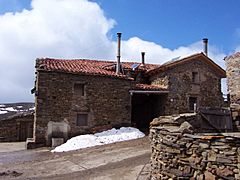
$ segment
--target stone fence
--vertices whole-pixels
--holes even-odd
[[[27,138],[32,137],[33,133],[33,113],[31,112],[29,113],[22,113],[14,115],[10,117],[0,120],[0,142],[11,142],[22,141],[26,141]]]
[[[225,179],[229,180],[236,179],[240,179],[240,138],[240,133],[205,134],[194,133],[194,130],[192,126],[189,122],[196,120],[196,114],[182,114],[177,116],[164,116],[154,119],[151,123],[151,127],[149,136],[151,141],[152,154],[151,157],[151,171],[150,176],[152,180],[159,179],[193,179],[206,180]]]

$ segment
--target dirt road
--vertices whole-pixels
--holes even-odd
[[[72,179],[81,179],[88,180],[86,179],[113,180],[124,179],[128,180],[135,179],[146,179],[147,175],[148,164],[150,159],[150,149],[148,137],[145,137],[140,139],[100,146],[70,152],[60,153],[52,153],[46,148],[34,150],[28,150],[12,152],[0,152],[0,179]]]

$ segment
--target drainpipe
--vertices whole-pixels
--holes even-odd
[[[117,34],[118,38],[118,42],[117,57],[117,61],[116,70],[116,74],[120,74],[121,73],[120,70],[121,66],[120,68],[120,56],[121,58],[120,54],[121,40],[121,34],[119,31]]]
[[[203,38],[204,52],[205,55],[208,56],[208,39],[207,38]]]

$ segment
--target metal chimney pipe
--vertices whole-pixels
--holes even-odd
[[[204,49],[204,53],[207,57],[208,55],[208,39],[206,38],[201,39],[203,40]]]
[[[146,64],[145,63],[145,52],[141,52],[142,58],[142,65]]]
[[[120,74],[120,67],[121,69],[120,64],[120,56],[121,58],[120,54],[121,40],[121,34],[123,33],[118,32],[117,34],[118,38],[118,42],[117,57],[117,61],[116,70],[116,74]]]

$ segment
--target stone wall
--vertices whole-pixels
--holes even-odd
[[[100,76],[96,76],[61,73],[54,72],[38,71],[36,87],[36,109],[34,131],[35,129],[35,141],[38,143],[42,143],[46,142],[47,134],[47,126],[48,122],[64,122],[68,124],[70,128],[69,131],[69,137],[85,133],[89,133],[93,127],[106,127],[106,125],[117,126],[122,124],[129,125],[131,121],[130,97],[129,90],[131,89],[132,81],[123,79]],[[88,114],[87,126],[77,126],[76,122],[78,113]],[[76,83],[84,84],[84,95],[82,96],[74,92],[74,84]]]
[[[230,96],[230,106],[232,111],[232,115],[234,122],[235,128],[239,130],[240,128],[240,52],[237,53],[226,58],[225,57],[226,66],[227,82],[228,88],[228,92]]]
[[[190,112],[189,107],[189,97],[197,97],[197,107],[219,107],[223,105],[223,100],[221,90],[221,79],[214,71],[210,66],[206,64],[201,61],[191,61],[191,62],[176,66],[173,68],[167,69],[154,76],[150,78],[151,84],[157,85],[159,84],[169,88],[169,92],[168,97],[166,103],[167,108],[165,114],[177,114],[181,113]],[[198,73],[195,80],[193,83],[192,74],[193,72]]]
[[[16,115],[13,117],[8,118],[0,121],[0,142],[11,142],[22,141],[26,141],[26,139],[21,139],[25,136],[29,135],[30,136],[28,137],[32,137],[32,133],[28,132],[29,129],[26,129],[24,125],[23,127],[23,123],[29,123],[29,125],[33,126],[33,114],[29,114],[27,115]],[[30,128],[31,130],[34,128]],[[27,132],[29,134],[26,134]],[[30,135],[31,133],[31,136]]]
[[[189,122],[194,120],[197,116],[194,114],[183,114],[178,116],[164,116],[155,119],[151,124],[150,136],[152,152],[151,157],[151,179],[195,179],[199,180],[232,179],[240,179],[240,133],[236,134],[231,133],[215,134],[198,134],[194,133],[194,129]]]

